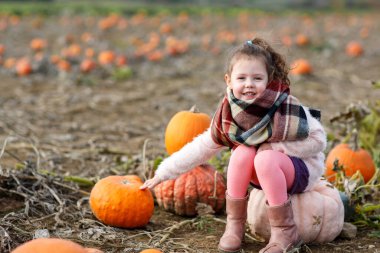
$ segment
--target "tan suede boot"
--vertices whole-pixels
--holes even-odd
[[[219,252],[229,253],[236,252],[240,252],[242,240],[243,240],[245,231],[245,224],[247,217],[247,207],[248,195],[244,198],[240,199],[232,198],[226,193],[226,202],[227,222],[224,234],[221,238],[218,246]]]
[[[301,247],[302,241],[298,233],[296,225],[293,218],[293,212],[291,202],[289,198],[283,205],[277,206],[267,206],[267,212],[271,229],[271,236],[269,242],[266,247],[260,250],[259,253],[275,253],[296,252]]]

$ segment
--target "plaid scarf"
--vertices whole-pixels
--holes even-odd
[[[299,140],[307,137],[309,130],[305,111],[297,98],[289,94],[289,87],[279,82],[274,81],[269,83],[265,91],[251,101],[243,101],[236,98],[233,94],[230,88],[227,88],[227,94],[226,94],[214,115],[211,126],[212,137],[215,142],[225,146],[232,148],[237,145],[244,144],[248,146],[258,145],[265,142],[275,142],[287,140]]]

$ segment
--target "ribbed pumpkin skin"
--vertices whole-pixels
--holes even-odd
[[[21,245],[12,251],[12,253],[54,253],[87,253],[86,249],[80,245],[74,242],[67,240],[56,238],[39,238],[27,242]]]
[[[338,158],[338,164],[343,166],[344,171],[347,176],[352,176],[355,172],[359,170],[363,176],[364,181],[367,182],[371,179],[374,174],[376,169],[374,162],[369,152],[363,149],[353,150],[350,148],[348,144],[339,144],[330,151],[326,159],[326,170],[325,174],[329,181],[332,182],[335,180],[335,176],[332,176],[337,172],[333,171],[334,165],[334,161]]]
[[[195,168],[173,180],[168,180],[161,183],[154,188],[154,192],[157,200],[158,205],[162,207],[166,210],[182,216],[193,216],[197,215],[196,206],[198,202],[210,205],[216,213],[224,209],[226,185],[223,176],[210,165],[203,165]],[[213,198],[215,186],[216,188],[216,198]],[[215,172],[216,174],[216,183],[215,180]]]
[[[186,144],[192,141],[194,137],[202,133],[210,126],[211,120],[207,114],[203,113],[199,113],[188,111],[181,111],[174,115],[169,122],[166,129],[165,134],[165,143],[166,149],[169,155],[179,150]]]
[[[109,176],[98,181],[91,191],[90,198],[90,206],[95,216],[105,224],[116,227],[129,228],[143,227],[149,222],[154,210],[154,202],[152,194],[148,189],[140,190],[139,187],[143,184],[140,178],[134,175],[128,175],[126,176]]]
[[[344,221],[344,206],[341,200],[338,190],[325,180],[320,180],[311,190],[300,194],[291,195],[292,207],[294,215],[294,220],[297,226],[298,231],[303,241],[307,243],[311,242],[324,243],[333,241],[340,233],[343,227]],[[270,237],[270,226],[266,211],[266,199],[263,190],[253,189],[250,194],[247,211],[247,220],[251,233],[260,237],[268,241]]]

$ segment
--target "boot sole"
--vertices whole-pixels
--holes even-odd
[[[286,253],[296,253],[300,252],[302,245],[303,247],[304,242],[302,240],[300,241],[295,245],[294,244],[293,248],[288,251],[287,249]]]
[[[233,251],[228,251],[218,248],[218,252],[221,253],[240,253],[242,249],[240,249]]]

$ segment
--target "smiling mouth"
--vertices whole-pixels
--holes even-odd
[[[254,96],[257,94],[253,92],[246,92],[242,94],[245,96]]]

